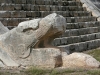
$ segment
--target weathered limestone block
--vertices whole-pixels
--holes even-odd
[[[79,30],[78,31],[79,35],[84,35],[89,33],[89,29],[88,28],[84,28]]]
[[[62,37],[61,41],[60,39],[61,45],[66,45],[67,43],[67,38],[66,37]]]
[[[80,38],[81,38],[81,42],[84,42],[89,40],[88,35],[81,35]]]
[[[100,39],[97,39],[96,42],[97,47],[100,47]]]
[[[96,39],[96,35],[94,34],[89,34],[88,36],[89,40],[93,40]]]
[[[26,16],[26,11],[20,11],[20,16],[21,18],[25,18]]]
[[[75,51],[78,52],[83,52],[81,51],[87,50],[87,43],[85,42],[81,43],[79,43],[75,44]]]
[[[3,18],[9,18],[11,16],[10,12],[6,11],[0,11],[0,17]]]
[[[21,17],[21,16],[19,11],[15,11],[11,12],[11,17],[13,18],[17,18]]]
[[[39,6],[34,6],[34,11],[39,11]]]
[[[99,68],[100,66],[100,62],[99,62],[91,56],[83,53],[73,53],[67,56],[63,56],[62,61],[63,59],[63,67],[72,68],[81,68],[79,67],[84,68]]]
[[[62,66],[62,62],[61,51],[59,49],[53,48],[41,48],[37,49],[32,49],[32,59],[31,63],[35,66],[44,67],[50,68],[54,68],[57,67]]]
[[[70,36],[78,36],[79,34],[78,30],[77,29],[74,29],[70,30],[69,34],[70,32]]]
[[[26,0],[27,5],[28,4],[32,4],[30,3],[35,4],[35,0]]]
[[[55,13],[51,14],[43,18],[39,19],[35,19],[27,21],[21,22],[17,27],[2,35],[0,35],[0,50],[1,48],[0,60],[4,62],[2,63],[7,63],[4,65],[9,66],[14,66],[18,65],[17,66],[21,64],[22,65],[23,65],[25,61],[26,62],[28,57],[30,57],[31,51],[33,49],[29,49],[33,47],[34,50],[34,48],[38,48],[51,47],[51,45],[50,45],[52,40],[59,35],[65,30],[66,26],[66,21],[64,17]],[[3,52],[1,51],[4,51],[5,55],[1,53]],[[30,63],[25,63],[25,65],[27,65]],[[13,64],[9,64],[11,63],[13,62]],[[7,59],[2,59],[5,58]],[[31,62],[30,59],[29,61]],[[9,58],[6,58],[7,57]]]
[[[35,9],[34,5],[31,5],[31,11],[34,11]]]
[[[40,0],[42,1],[38,0],[36,0],[35,3],[35,4],[40,5],[44,5],[44,3],[45,1]]]
[[[66,41],[67,41],[67,44],[72,44],[73,42],[72,37],[68,37]]]
[[[66,37],[70,36],[70,30],[66,30],[65,33],[62,34],[63,37]]]
[[[96,40],[91,40],[93,41],[88,41],[87,44],[88,44],[88,48],[89,50],[92,49],[96,48],[96,44],[97,45],[95,41]]]
[[[5,4],[1,3],[3,4],[1,5],[3,10],[7,10],[5,11],[9,10],[7,11],[13,11],[14,9],[14,5],[9,4]]]
[[[96,33],[98,34],[95,34],[96,39],[100,39],[100,33]]]
[[[58,38],[59,39],[54,39],[54,40],[53,43],[54,41],[54,46],[58,46],[62,43],[60,43],[60,39]]]
[[[48,11],[52,11],[51,10],[50,6],[46,6],[46,10]]]
[[[26,13],[26,17],[32,17],[32,12],[31,11],[27,11]]]
[[[22,6],[23,10],[24,10],[27,11],[25,10],[30,11],[32,7],[31,8],[31,4],[23,4]]]
[[[15,10],[21,10],[22,9],[22,5],[20,4],[16,4],[14,7]]]
[[[32,12],[32,17],[40,17],[40,12],[36,11]]]
[[[73,43],[77,43],[81,41],[81,38],[78,36],[73,36],[72,39],[73,39]]]
[[[22,0],[22,3],[25,4],[27,0]]]
[[[42,6],[40,6],[40,11],[46,11],[46,6],[44,5]]]
[[[0,35],[5,33],[9,31],[10,30],[6,27],[0,22]]]
[[[14,2],[14,3],[19,4],[23,3],[22,2],[21,0],[17,0],[15,1]]]

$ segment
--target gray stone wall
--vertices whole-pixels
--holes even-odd
[[[93,2],[93,4],[95,4],[100,10],[100,0],[89,0]]]

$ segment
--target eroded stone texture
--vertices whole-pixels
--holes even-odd
[[[53,38],[56,38],[52,36],[56,35],[54,36],[56,36],[62,33],[66,27],[64,26],[66,26],[66,22],[65,18],[55,13],[49,15],[44,18],[40,19],[36,19],[19,23],[18,27],[17,27],[2,35],[0,35],[0,47],[2,56],[0,55],[1,58],[0,58],[3,62],[4,63],[8,63],[5,65],[8,66],[13,66],[15,65],[9,63],[12,63],[14,60],[14,64],[16,62],[18,64],[24,65],[28,65],[32,63],[28,63],[33,61],[31,59],[31,57],[30,59],[31,51],[33,49],[29,49],[33,47],[34,50],[34,46],[40,48],[38,47],[42,47],[42,48],[47,46],[47,47],[51,47],[47,45],[51,44],[50,43]],[[3,50],[5,54],[2,54],[2,52]],[[7,60],[9,60],[10,57],[11,59],[11,61],[9,61]],[[3,59],[7,57],[8,57],[7,59]],[[52,39],[50,39],[51,37]],[[28,61],[29,58],[29,62]],[[5,61],[8,61],[8,62],[7,62]]]
[[[83,53],[73,53],[67,56],[63,56],[62,61],[63,59],[63,67],[72,68],[81,68],[79,67],[84,68],[96,68],[100,67],[100,62],[95,59],[91,56]]]
[[[49,68],[53,68],[57,67],[62,66],[62,62],[61,51],[59,49],[53,48],[40,48],[38,49],[32,49],[32,63],[34,66],[45,67]]]
[[[34,46],[37,48],[51,47],[51,45],[50,45],[52,40],[57,37],[63,32],[64,32],[64,31],[66,27],[66,22],[65,18],[60,15],[55,14],[51,14],[45,17],[46,18],[41,19],[40,23],[39,21],[40,29],[35,33],[37,33],[36,37],[42,36],[41,37],[43,38],[40,38],[40,39],[36,45]],[[43,33],[45,33],[44,37],[43,34]]]
[[[0,35],[5,33],[9,31],[10,30],[6,27],[0,22]]]

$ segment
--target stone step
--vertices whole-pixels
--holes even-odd
[[[83,42],[91,40],[100,39],[100,32],[98,33],[86,34],[87,35],[74,36],[67,37],[55,38],[52,43],[54,46],[66,45],[76,43]]]
[[[30,20],[30,18],[0,18],[0,21],[6,26],[16,26],[21,22],[23,21]]]
[[[80,16],[78,17],[87,16],[91,16],[92,13],[87,11],[67,11],[67,13],[65,12],[64,11],[62,15],[65,17],[77,17]]]
[[[17,4],[26,3],[26,1],[33,1],[31,0],[0,0],[0,4],[5,3],[14,3],[16,4],[19,3]]]
[[[40,11],[42,17],[43,17],[47,16],[47,14],[55,12],[56,13],[65,17],[78,17],[87,16],[91,16],[91,12],[83,11]]]
[[[35,13],[34,12],[32,14],[30,14],[30,12],[27,12],[27,13],[23,13],[23,11],[18,12],[17,14],[16,12],[12,12],[11,14],[8,13],[8,14],[6,14],[6,15],[4,14],[4,15],[1,15],[1,17],[3,16],[3,18],[0,18],[0,20],[4,25],[7,26],[7,24],[5,23],[7,21],[9,26],[9,23],[13,21],[13,18],[15,19],[15,18],[17,18],[16,20],[21,19],[22,18],[23,19],[23,18],[26,18],[27,21],[27,18],[26,17],[30,17],[31,20],[32,18],[38,18],[38,17],[41,17],[40,13],[36,12]],[[96,17],[92,17],[91,15],[90,17],[66,17],[66,21],[67,23],[77,23],[78,22],[96,21]],[[17,24],[14,24],[15,27]],[[4,17],[8,17],[8,18],[4,18]],[[20,21],[17,22],[19,23]],[[10,20],[10,22],[8,22]],[[10,24],[12,26],[12,24]],[[42,14],[42,15],[44,15]],[[30,15],[32,15],[30,16]],[[10,17],[11,16],[11,18]],[[11,19],[12,18],[12,19]],[[24,21],[24,20],[23,20]],[[80,23],[79,23],[80,24]]]
[[[100,26],[100,22],[98,21],[90,21],[86,22],[82,22],[72,23],[67,23],[66,26],[67,24],[66,29],[78,29],[82,28],[93,27]]]
[[[79,2],[75,2],[75,0],[0,0],[0,4],[5,3],[19,4],[31,4],[42,5],[40,4],[45,5],[59,5],[57,4],[63,5],[67,5],[65,4],[70,5],[68,4],[72,5],[74,4],[75,5],[81,5],[81,3]]]
[[[70,29],[65,31],[62,35],[62,37],[65,37],[76,36],[89,34],[96,33],[100,31],[100,27],[89,27],[85,28],[75,29]]]
[[[12,11],[12,16],[11,17],[13,18],[8,18],[10,17],[9,14],[4,15],[9,17],[7,18],[0,18],[0,21],[6,26],[11,25],[9,26],[17,26],[18,24],[20,22],[22,22],[18,20],[21,20],[22,18],[22,21],[26,20],[27,20],[28,17],[30,18],[28,19],[32,19],[33,16],[35,18],[37,18],[41,16],[39,13],[32,13],[32,17],[30,17],[28,15],[27,18],[25,18],[27,13],[19,12],[21,13],[13,13]],[[95,17],[89,16],[91,17],[66,17],[66,22],[68,23],[72,23],[83,22],[92,21],[96,21],[96,17]],[[13,25],[13,21],[14,21],[18,22]],[[1,16],[2,16],[2,15],[1,14]],[[13,20],[13,19],[14,19],[15,20]],[[6,22],[6,23],[5,24],[5,22]],[[11,22],[11,23],[10,24],[10,22]],[[24,19],[23,19],[23,18],[24,18]]]
[[[33,8],[38,8],[36,9],[32,9],[35,10],[39,11],[37,10],[42,11],[50,11],[48,10],[53,11],[86,11],[86,8],[85,7],[77,6],[57,6],[51,5],[53,6],[47,5],[38,5],[34,7],[34,6],[33,4]]]
[[[58,0],[52,1],[54,0],[49,0],[45,1],[41,0],[36,0],[35,3],[37,5],[54,5],[67,6],[81,6],[83,4],[80,2],[73,1],[69,1],[65,0],[67,1]]]
[[[31,10],[34,11],[45,11],[43,10],[48,11],[57,11],[55,10],[60,11],[84,11],[82,10],[86,11],[86,8],[85,7],[77,6],[62,6],[48,5],[39,5],[25,4],[1,4],[0,6],[0,10],[1,10],[5,11],[4,10],[8,11],[6,10],[11,11],[18,10],[31,11]]]
[[[100,47],[100,39],[96,39],[94,40],[87,41],[85,42],[75,43],[67,45],[63,45],[59,46],[58,47],[64,50],[68,53],[70,54],[71,53],[76,52],[80,52],[93,49]]]
[[[0,11],[0,17],[3,18],[18,18],[31,17],[44,17],[48,15],[49,14],[53,13],[53,11]],[[86,11],[78,11],[80,12],[76,11],[64,11],[66,12],[60,11],[55,11],[55,13],[59,14],[65,17],[76,17],[80,16],[78,17],[85,16],[91,16],[91,13]]]
[[[95,21],[97,20],[97,18],[92,16],[89,16],[85,17],[66,17],[66,22],[69,23],[73,23],[82,22]]]

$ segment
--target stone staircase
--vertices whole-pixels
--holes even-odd
[[[0,0],[0,21],[2,21],[2,23],[10,29],[18,25],[18,23],[23,21],[32,19],[36,18],[40,18],[48,15],[49,14],[54,12],[59,14],[65,17],[67,22],[66,30],[64,34],[63,35],[59,37],[54,39],[52,43],[52,45],[57,46],[66,50],[66,52],[70,53],[74,52],[87,50],[92,49],[99,47],[100,47],[100,22],[96,20],[97,18],[92,16],[91,13],[91,12],[86,11],[86,8],[82,7],[82,3],[78,0]]]
[[[86,9],[87,8],[83,8],[81,4],[79,1],[80,0],[76,1],[73,1],[74,0],[70,1],[67,2],[74,2],[74,4],[71,6],[75,9],[73,11],[73,9],[66,12],[69,12],[69,16],[63,16],[66,17],[67,24],[65,33],[61,36],[59,38],[53,39],[55,40],[51,43],[55,46],[57,46],[64,49],[64,51],[65,49],[67,53],[78,52],[84,51],[87,50],[94,49],[98,47],[100,47],[100,22],[98,21],[97,21],[96,17],[93,17],[90,11],[89,13]],[[80,5],[77,4],[77,2],[80,3]],[[77,10],[75,7],[77,7],[78,6]],[[76,2],[76,5],[73,5],[75,4]],[[69,6],[70,8],[70,5]]]

